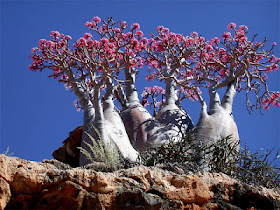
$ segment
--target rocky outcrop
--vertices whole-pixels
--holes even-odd
[[[280,208],[280,195],[274,190],[263,188],[257,188],[244,184],[221,173],[210,173],[206,172],[197,174],[180,175],[154,167],[149,167],[141,166],[109,173],[105,173],[80,167],[78,168],[72,168],[67,165],[55,160],[39,162],[29,161],[23,160],[19,158],[0,155],[0,209],[93,209],[241,209],[255,208],[260,209],[275,209]]]
[[[79,165],[79,160],[80,152],[78,148],[76,148],[81,146],[81,141],[83,133],[83,126],[80,126],[76,128],[76,129],[69,133],[69,137],[65,140],[63,142],[63,146],[62,146],[54,151],[52,155],[55,159],[68,164],[73,167],[78,167]]]

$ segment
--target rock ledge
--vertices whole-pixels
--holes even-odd
[[[221,173],[210,173],[206,172],[193,175],[180,175],[154,167],[149,167],[141,166],[109,173],[98,172],[90,169],[77,168],[73,168],[63,165],[59,166],[59,162],[54,160],[42,163],[24,160],[19,158],[0,155],[0,209],[94,209],[241,209],[247,209],[253,207],[259,209],[275,209],[280,208],[280,194],[276,190],[263,188],[256,188],[240,182]]]

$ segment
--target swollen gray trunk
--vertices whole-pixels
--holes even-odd
[[[87,150],[89,150],[85,144],[84,141],[88,143],[90,143],[91,142],[87,134],[86,133],[92,134],[93,135],[91,131],[91,128],[94,122],[95,118],[95,110],[92,102],[86,94],[85,91],[78,82],[72,84],[73,90],[76,95],[78,98],[81,105],[82,106],[84,115],[83,120],[83,133],[81,143],[81,147]],[[86,158],[84,154],[80,152],[80,154],[79,165],[82,166],[87,164],[91,162]]]
[[[211,87],[209,88],[210,102],[209,106],[209,110],[207,113],[207,107],[205,103],[202,108],[199,120],[194,130],[194,136],[196,140],[206,144],[207,145],[211,144],[211,142],[215,142],[231,135],[231,139],[229,143],[239,152],[239,136],[237,126],[234,120],[232,113],[232,106],[234,97],[236,92],[235,87],[235,81],[234,83],[229,84],[226,92],[223,98],[221,104],[219,96],[216,90]]]
[[[109,79],[107,81],[107,88],[106,93],[104,99],[103,105],[105,122],[105,126],[107,134],[109,138],[118,149],[123,157],[126,159],[130,161],[136,161],[138,158],[138,152],[133,148],[126,132],[125,127],[121,118],[114,108],[115,108],[113,101],[113,88],[111,83]]]
[[[156,118],[160,123],[165,124],[168,128],[168,129],[174,131],[172,132],[177,138],[182,138],[188,131],[194,127],[191,119],[187,113],[176,105],[176,101],[178,100],[177,96],[176,85],[172,78],[169,78],[165,80],[166,86],[166,102],[156,116]]]
[[[161,124],[151,116],[151,114],[142,106],[140,102],[135,84],[136,74],[132,69],[125,69],[126,79],[126,84],[125,88],[126,94],[126,99],[122,98],[127,102],[122,102],[124,110],[121,113],[121,117],[123,121],[129,138],[132,143],[138,150],[142,151],[146,149],[147,145],[151,144],[152,145],[158,144],[167,141],[171,131],[166,128],[166,126]]]

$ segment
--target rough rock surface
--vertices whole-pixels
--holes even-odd
[[[78,168],[71,168],[67,165],[54,160],[41,163],[32,161],[23,160],[19,158],[0,155],[0,209],[93,209],[247,209],[253,207],[259,209],[275,209],[280,208],[280,195],[275,191],[262,188],[257,188],[244,184],[221,173],[210,173],[206,172],[194,175],[180,175],[154,167],[149,167],[141,166],[109,173],[98,172],[92,169]]]
[[[69,133],[69,137],[65,140],[63,142],[63,146],[62,146],[54,151],[52,155],[55,159],[68,164],[73,167],[78,167],[79,165],[79,160],[80,152],[78,148],[76,148],[81,146],[81,142],[83,131],[83,126],[80,126],[76,128],[76,129]]]

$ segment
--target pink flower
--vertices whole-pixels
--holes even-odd
[[[120,33],[120,29],[118,28],[114,28],[115,33]]]
[[[92,38],[92,35],[90,33],[86,33],[82,36],[86,39],[88,39]]]
[[[176,34],[176,38],[180,41],[184,40],[183,39],[183,38],[182,34]]]
[[[199,37],[198,39],[199,43],[203,43],[205,40],[205,38],[203,37]]]
[[[131,49],[126,49],[126,55],[130,56],[134,56],[135,54],[135,52]]]
[[[280,93],[278,92],[272,92],[271,95],[267,95],[266,97],[262,99],[263,109],[269,109],[270,107],[270,105],[274,105],[275,107],[275,104],[278,108],[280,105]]]
[[[127,32],[125,35],[125,37],[127,40],[132,38],[133,36],[132,32]]]
[[[85,26],[90,27],[94,24],[93,23],[88,21],[85,23]]]
[[[101,20],[98,16],[94,16],[96,17],[93,17],[92,21],[96,23],[100,23],[101,21]]]
[[[240,25],[239,28],[239,30],[246,30],[244,29],[248,30],[248,27],[245,25]]]
[[[162,42],[157,42],[156,45],[156,50],[159,51],[164,51],[164,48]]]
[[[221,40],[217,37],[216,37],[212,38],[212,39],[210,43],[210,45],[212,45],[216,43],[219,43],[220,41]]]
[[[194,44],[194,39],[190,37],[186,37],[186,38],[185,42],[187,47],[192,46],[190,45]]]
[[[151,94],[152,90],[152,87],[150,85],[149,87],[145,87],[146,92],[149,94]]]
[[[226,54],[222,56],[222,60],[223,62],[227,62],[229,60],[230,56],[227,54]]]
[[[168,34],[169,32],[169,28],[164,28],[164,33]]]
[[[245,35],[245,31],[240,29],[239,28],[236,32],[235,36],[240,37],[240,36],[244,36]]]
[[[134,38],[133,38],[129,41],[131,41],[132,45],[137,45],[138,44],[138,40]]]
[[[164,89],[161,87],[156,85],[152,88],[153,92],[154,92],[158,94],[165,94],[165,89]]]
[[[121,21],[119,24],[121,28],[126,28],[127,26],[127,25],[126,21]]]
[[[64,40],[60,40],[62,41],[59,41],[58,46],[60,48],[62,48],[66,46],[66,44]]]
[[[60,37],[61,36],[59,32],[57,31],[51,31],[50,36],[56,38],[56,37]]]
[[[76,45],[81,47],[83,46],[86,46],[87,43],[85,39],[84,38],[81,38],[75,42],[78,44]]]
[[[162,26],[158,26],[157,29],[158,32],[162,32],[164,29],[164,27]]]
[[[145,60],[143,58],[139,57],[136,58],[137,62],[136,67],[141,68],[143,67]]]
[[[55,47],[55,43],[52,41],[48,41],[48,44],[51,49],[54,49]]]
[[[141,37],[145,36],[144,35],[142,31],[137,31],[136,34],[136,36]]]
[[[145,78],[149,83],[151,80],[154,81],[154,74],[147,74]]]
[[[94,40],[92,44],[97,47],[100,47],[101,45],[99,41]]]
[[[150,66],[154,66],[152,67],[157,68],[159,67],[159,65],[158,61],[154,60],[150,61]]]
[[[40,39],[38,43],[39,46],[41,46],[47,43],[47,40],[45,39]]]
[[[193,32],[190,34],[194,37],[198,37],[198,33],[197,32]]]
[[[99,40],[104,43],[108,43],[110,41],[106,38],[104,37]]]
[[[67,40],[71,40],[73,38],[69,35],[66,35],[65,38]]]
[[[140,43],[147,44],[148,43],[148,39],[145,37],[146,38],[142,38],[140,41]]]
[[[31,53],[35,53],[38,48],[36,47],[35,47],[31,49]]]
[[[87,43],[88,47],[92,47],[94,44],[95,43],[91,40],[87,40]]]
[[[236,28],[236,24],[232,22],[227,26],[227,27],[229,31],[233,29],[234,28]]]
[[[231,33],[229,32],[224,32],[222,36],[224,39],[225,40],[226,40],[231,37]]]
[[[235,37],[237,40],[237,41],[244,42],[242,41],[247,41],[247,37],[245,35],[245,31],[241,29],[238,29],[236,32]]]
[[[279,67],[278,64],[272,62],[272,63],[269,64],[271,65],[266,66],[265,72],[267,73],[273,71],[274,69],[274,71],[278,70]]]
[[[278,71],[279,66],[277,65],[279,64],[273,63],[270,64],[272,70],[276,71],[277,69]]]
[[[274,46],[278,44],[275,42],[272,43],[273,47]]]
[[[140,25],[137,23],[133,23],[131,27],[131,29],[140,30]]]
[[[213,47],[211,45],[207,45],[206,48],[206,49],[210,51],[210,52],[213,51]]]

